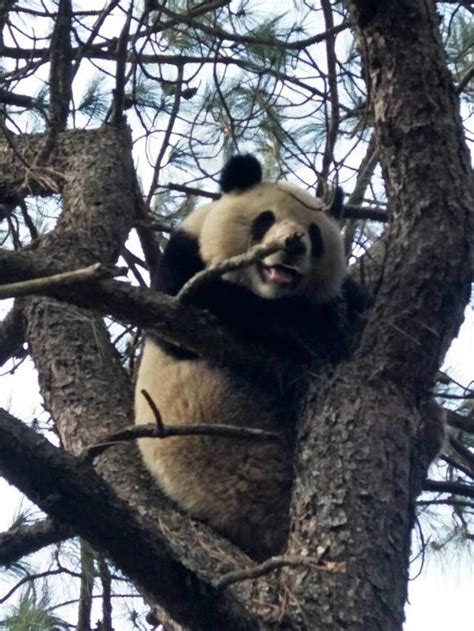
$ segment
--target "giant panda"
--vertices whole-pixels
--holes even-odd
[[[346,265],[339,225],[326,211],[321,200],[286,182],[263,182],[260,163],[252,155],[239,155],[230,159],[223,169],[220,180],[222,192],[220,199],[193,211],[172,235],[163,254],[156,280],[156,288],[174,296],[193,275],[205,268],[245,252],[254,245],[267,242],[276,236],[300,234],[298,246],[290,251],[279,251],[248,267],[227,273],[221,278],[202,285],[189,299],[192,304],[210,311],[237,336],[258,341],[267,350],[285,355],[295,350],[318,353],[337,342],[337,310],[332,309],[340,294],[346,277]],[[207,522],[255,558],[262,559],[283,550],[288,533],[295,409],[290,387],[282,387],[277,378],[271,386],[235,373],[148,335],[145,342],[137,377],[135,405],[137,424],[154,423],[154,416],[142,393],[145,389],[157,405],[164,423],[183,425],[220,423],[279,432],[284,439],[265,442],[215,436],[172,437],[163,439],[140,439],[139,444],[145,464],[163,491],[190,514]]]

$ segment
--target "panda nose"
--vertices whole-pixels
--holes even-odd
[[[294,243],[292,243],[290,247],[285,251],[285,258],[295,258],[296,256],[300,256],[306,253],[306,245],[302,239],[300,239]]]
[[[298,263],[307,250],[306,245],[302,242],[297,243],[299,244],[294,244],[289,250],[285,250],[282,254],[281,259],[281,264],[286,265],[293,266]]]

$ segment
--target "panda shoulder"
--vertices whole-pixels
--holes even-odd
[[[198,239],[201,233],[203,224],[210,211],[216,206],[217,202],[211,202],[194,210],[183,220],[178,229],[184,231],[189,235]]]

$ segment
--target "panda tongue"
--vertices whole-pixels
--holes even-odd
[[[294,282],[294,276],[290,273],[287,272],[280,267],[272,266],[265,266],[265,276],[268,282],[271,282],[281,284],[290,284]]]

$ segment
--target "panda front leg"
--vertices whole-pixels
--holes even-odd
[[[172,296],[176,296],[187,281],[204,268],[204,264],[199,252],[199,243],[197,238],[193,235],[181,229],[177,229],[171,236],[161,258],[155,275],[152,281],[152,287],[157,290]]]

